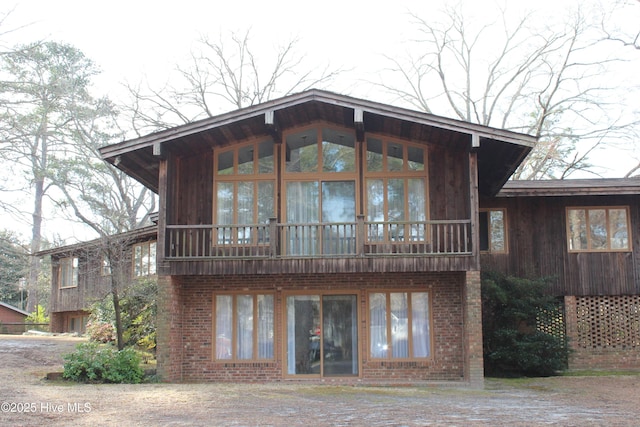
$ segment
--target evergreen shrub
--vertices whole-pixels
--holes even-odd
[[[140,366],[141,358],[133,348],[126,348],[119,351],[111,345],[102,345],[96,342],[78,344],[75,352],[63,356],[65,362],[64,367],[63,378],[78,382],[107,383],[141,383],[144,377],[144,373]]]

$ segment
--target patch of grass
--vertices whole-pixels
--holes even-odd
[[[640,370],[573,370],[569,371],[561,372],[561,376],[578,377],[590,377],[613,376],[640,376]]]

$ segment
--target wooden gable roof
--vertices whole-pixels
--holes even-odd
[[[158,192],[158,176],[160,160],[166,152],[198,152],[250,138],[271,135],[278,135],[280,131],[322,120],[340,126],[355,128],[360,139],[366,132],[381,133],[397,137],[477,150],[479,169],[479,187],[482,194],[495,195],[537,142],[534,137],[518,133],[474,124],[342,95],[320,90],[313,89],[307,91],[241,109],[145,136],[104,147],[100,151],[103,159],[122,170],[152,190]]]

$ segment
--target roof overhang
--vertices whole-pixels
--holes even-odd
[[[478,151],[480,193],[494,195],[508,179],[536,143],[535,137],[510,131],[497,129],[351,97],[314,89],[285,97],[119,143],[100,148],[103,159],[120,169],[157,193],[159,182],[159,164],[168,152],[177,152],[206,150],[248,138],[271,135],[296,126],[301,126],[319,120],[324,120],[340,126],[353,127],[361,135],[365,132],[379,132],[402,138],[417,139],[454,146],[468,147]]]
[[[37,257],[41,257],[50,255],[54,255],[60,257],[72,256],[85,251],[95,250],[106,244],[104,238],[98,238],[90,241],[52,248],[40,251],[33,254]],[[143,241],[157,239],[157,225],[150,225],[152,226],[143,227],[129,231],[109,236],[106,238],[111,242],[124,242],[132,244]]]
[[[497,195],[499,197],[537,197],[570,196],[600,196],[623,195],[640,195],[640,178],[599,178],[595,179],[546,180],[516,180],[507,182]]]

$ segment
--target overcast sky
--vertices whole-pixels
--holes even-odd
[[[300,46],[312,61],[355,70],[344,79],[376,72],[383,66],[382,55],[404,53],[407,39],[413,38],[415,27],[410,25],[409,11],[424,17],[432,14],[446,0],[324,0],[320,2],[302,2],[298,0],[209,1],[205,0],[113,0],[107,1],[75,0],[3,0],[0,12],[13,9],[5,27],[14,28],[24,25],[28,27],[4,36],[4,43],[27,42],[42,39],[67,42],[77,47],[102,68],[101,82],[110,88],[125,80],[136,83],[143,77],[160,80],[178,63],[186,58],[194,43],[202,35],[216,36],[222,32],[252,30],[253,44],[259,43],[266,49],[295,37],[300,38]],[[465,9],[485,20],[496,13],[491,0],[463,1]],[[535,7],[544,19],[557,15],[557,5],[574,3],[578,0],[536,0]],[[531,2],[508,1],[508,10],[519,13],[519,8]],[[352,87],[349,81],[338,81],[332,90],[339,92]]]

